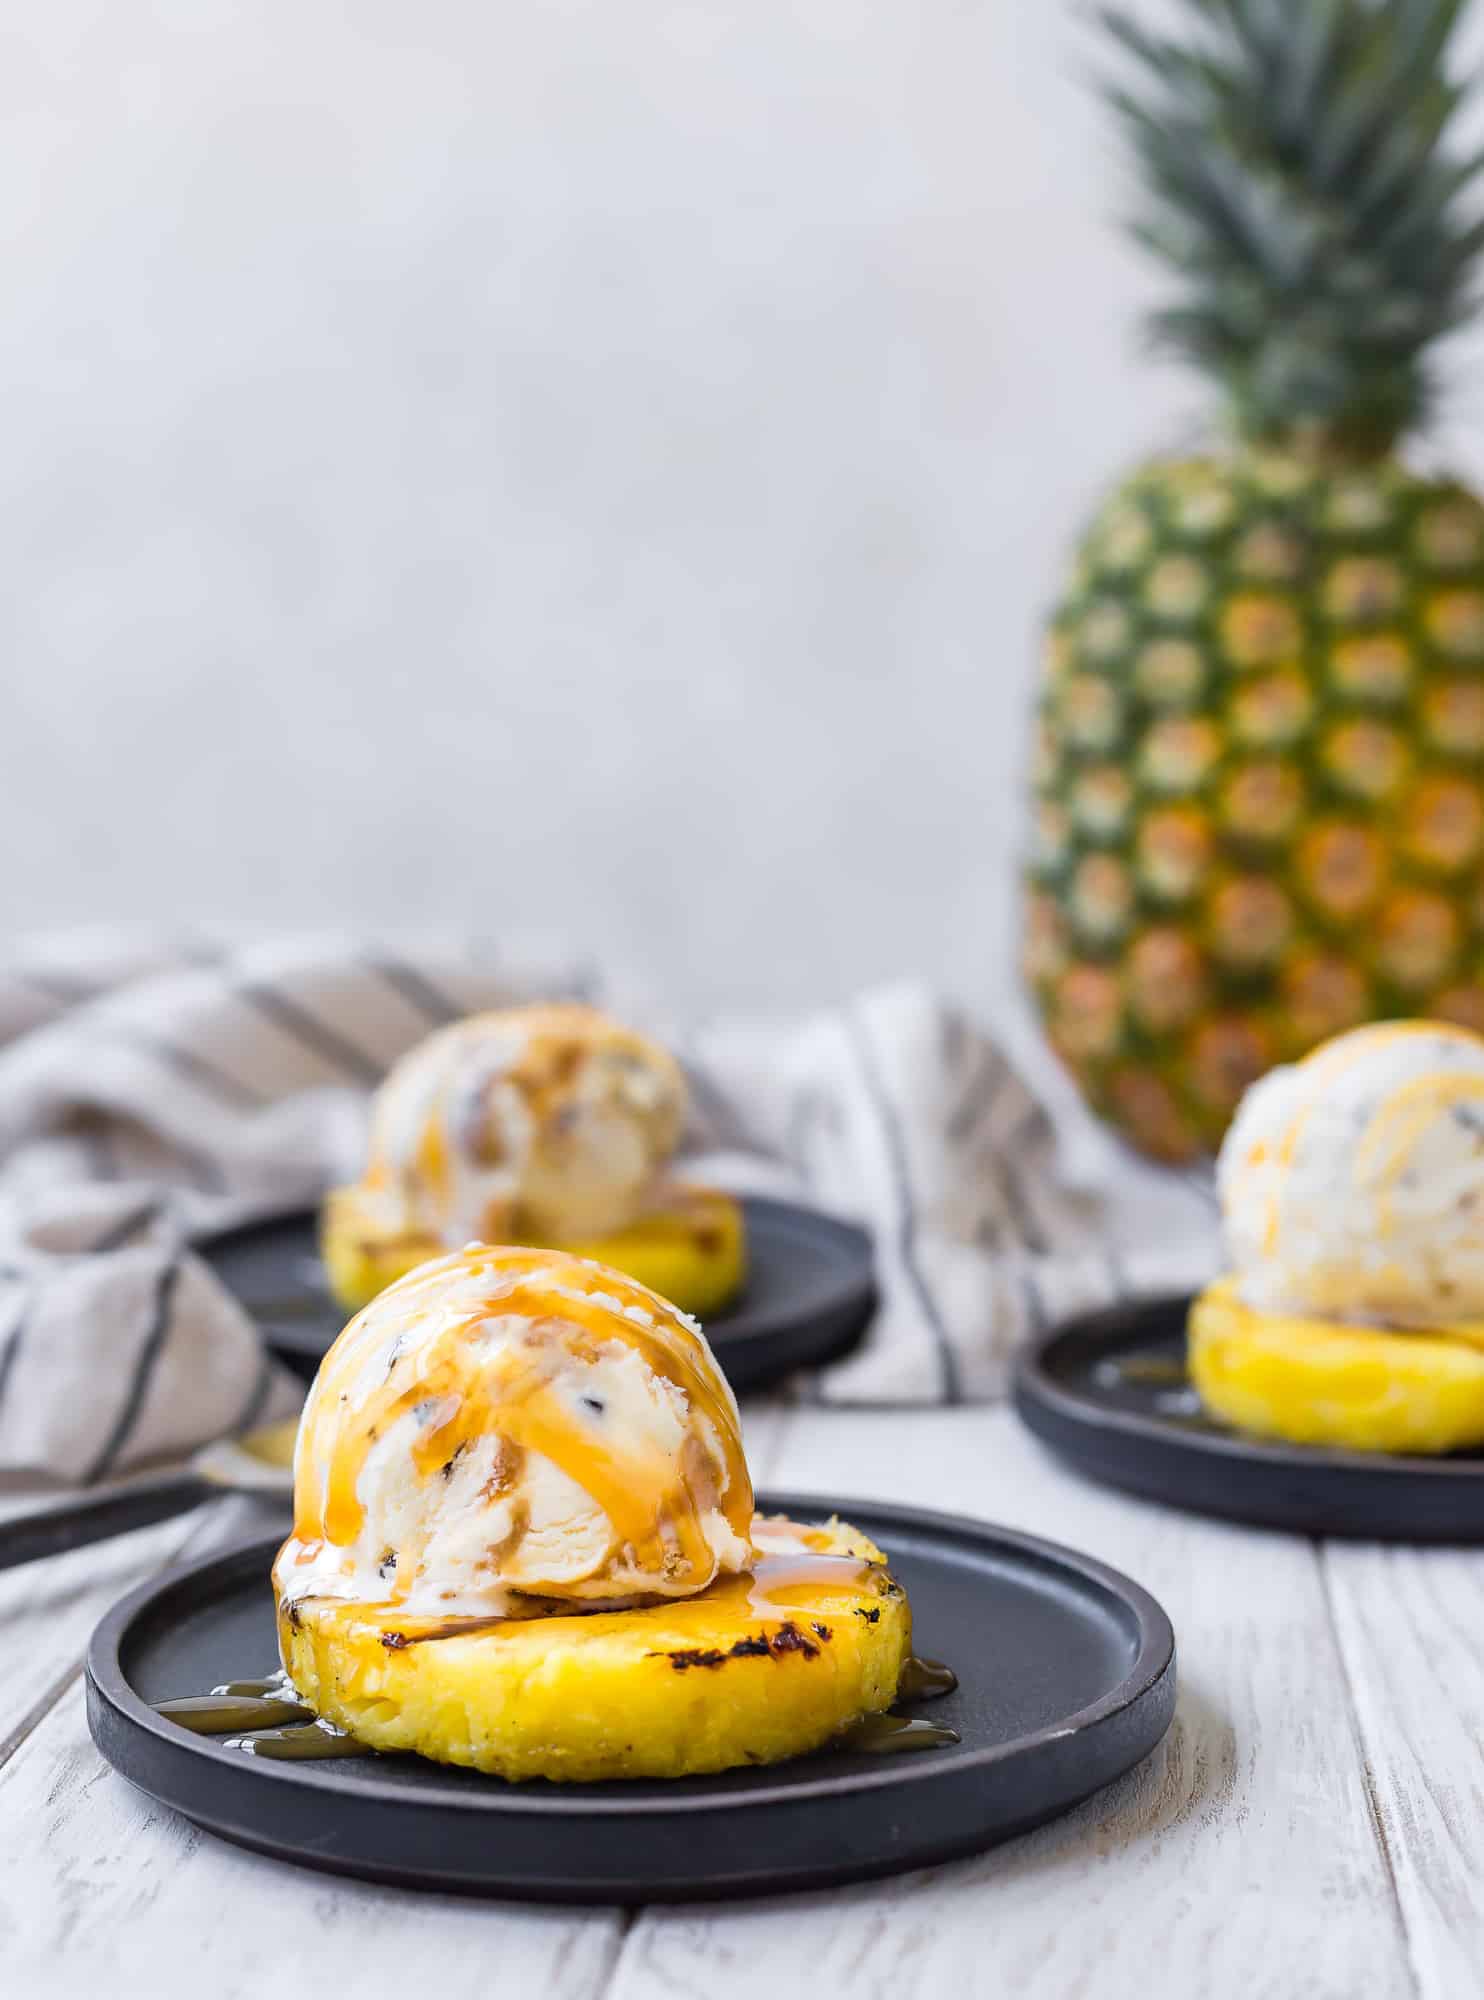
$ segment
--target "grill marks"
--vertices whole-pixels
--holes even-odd
[[[790,1620],[773,1633],[747,1634],[725,1649],[693,1649],[661,1650],[651,1656],[667,1658],[674,1671],[683,1672],[695,1668],[717,1669],[733,1659],[763,1657],[777,1659],[796,1654],[806,1659],[819,1658],[822,1643],[827,1644],[832,1636],[830,1626],[820,1622],[811,1623],[812,1638]]]

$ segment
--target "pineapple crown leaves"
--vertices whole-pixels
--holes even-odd
[[[1146,197],[1131,232],[1180,276],[1184,294],[1151,315],[1151,339],[1222,382],[1239,430],[1248,437],[1358,457],[1378,455],[1428,416],[1434,391],[1426,355],[1432,343],[1471,317],[1473,268],[1484,245],[1484,218],[1466,206],[1484,154],[1455,155],[1446,140],[1465,91],[1445,70],[1448,45],[1467,0],[1181,0],[1192,21],[1189,38],[1177,42],[1149,31],[1121,6],[1100,9],[1104,30],[1125,56],[1130,78],[1101,84],[1131,143]]]

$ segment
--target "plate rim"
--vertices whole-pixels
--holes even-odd
[[[779,1220],[818,1226],[850,1246],[859,1256],[860,1268],[843,1279],[810,1317],[812,1322],[873,1313],[880,1298],[875,1266],[875,1242],[869,1230],[860,1223],[808,1203],[766,1193],[740,1193],[735,1196],[745,1211],[763,1209]],[[210,1253],[235,1238],[287,1224],[318,1221],[318,1204],[298,1202],[265,1214],[239,1219],[206,1231],[193,1239],[190,1247],[210,1264]],[[776,1323],[728,1331],[724,1315],[701,1321],[708,1341],[742,1351],[749,1343],[778,1339],[780,1330]],[[257,1318],[249,1301],[237,1299],[274,1348],[308,1357],[316,1351],[312,1346],[283,1340],[283,1330]]]
[[[877,1770],[756,1786],[719,1800],[712,1794],[635,1793],[615,1785],[613,1796],[565,1793],[560,1787],[538,1795],[511,1784],[490,1792],[461,1785],[422,1789],[412,1798],[402,1785],[363,1776],[352,1781],[330,1767],[278,1764],[244,1757],[214,1739],[192,1735],[158,1714],[129,1683],[122,1664],[122,1646],[130,1626],[154,1601],[260,1549],[269,1559],[280,1538],[255,1535],[237,1539],[193,1563],[145,1578],[106,1612],[93,1630],[84,1659],[87,1688],[118,1720],[151,1736],[165,1749],[204,1755],[265,1786],[290,1782],[330,1793],[472,1813],[494,1811],[541,1818],[639,1819],[649,1814],[699,1814],[895,1790],[940,1779],[950,1765],[932,1758],[885,1760]],[[1150,1591],[1114,1566],[1066,1545],[966,1515],[872,1500],[770,1488],[758,1495],[760,1510],[828,1509],[847,1518],[875,1517],[927,1538],[992,1545],[1039,1569],[1071,1569],[1083,1585],[1090,1584],[1133,1612],[1137,1641],[1134,1658],[1124,1678],[1095,1701],[1039,1729],[957,1755],[950,1761],[954,1773],[1000,1764],[1107,1723],[1160,1691],[1176,1672],[1177,1643],[1171,1619]],[[725,1783],[729,1772],[705,1774],[712,1783]],[[435,1774],[444,1767],[424,1759]]]
[[[1243,1436],[1237,1432],[1186,1430],[1154,1414],[1112,1408],[1058,1381],[1047,1366],[1047,1357],[1062,1341],[1097,1330],[1099,1322],[1116,1320],[1136,1312],[1186,1312],[1200,1293],[1183,1290],[1132,1298],[1064,1316],[1016,1356],[1011,1394],[1017,1411],[1025,1417],[1025,1406],[1047,1408],[1065,1421],[1104,1432],[1112,1430],[1174,1450],[1202,1456],[1290,1470],[1346,1472],[1396,1478],[1425,1478],[1439,1483],[1484,1477],[1484,1457],[1465,1459],[1447,1453],[1435,1456],[1364,1452]]]

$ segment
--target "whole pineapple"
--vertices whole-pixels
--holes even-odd
[[[1225,449],[1151,463],[1115,491],[1090,525],[1050,630],[1039,730],[1025,962],[1053,1043],[1097,1107],[1147,1152],[1179,1160],[1215,1146],[1244,1087],[1266,1068],[1368,1018],[1427,1013],[1484,1029],[1484,506],[1457,482],[1409,470],[1395,451],[1429,413],[1429,345],[1469,316],[1468,287],[1484,224],[1461,210],[1480,160],[1450,157],[1444,133],[1462,95],[1443,63],[1462,0],[1184,0],[1192,31],[1180,46],[1159,40],[1116,11],[1103,18],[1142,82],[1111,87],[1147,196],[1135,234],[1178,273],[1183,294],[1153,317],[1154,335],[1221,385],[1233,432]]]

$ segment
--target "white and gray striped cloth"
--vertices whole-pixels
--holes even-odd
[[[1004,1393],[1009,1356],[1024,1337],[1071,1309],[1118,1296],[1199,1281],[1215,1257],[1210,1199],[1187,1183],[1143,1169],[1103,1144],[1101,1188],[1070,1188],[1045,1096],[1031,1091],[1001,1045],[919,985],[890,986],[790,1025],[721,1021],[686,1032],[590,971],[511,961],[478,943],[426,939],[390,947],[335,938],[166,941],[74,934],[38,942],[0,968],[0,1480],[99,1481],[296,1407],[298,1387],[267,1355],[256,1329],[188,1247],[192,1238],[246,1217],[303,1207],[359,1166],[369,1092],[392,1061],[432,1028],[475,1009],[559,994],[596,998],[671,1041],[691,1075],[694,1113],[685,1148],[697,1169],[739,1189],[782,1191],[867,1224],[876,1242],[881,1306],[863,1346],[807,1387],[823,1401],[913,1404],[991,1399]]]

